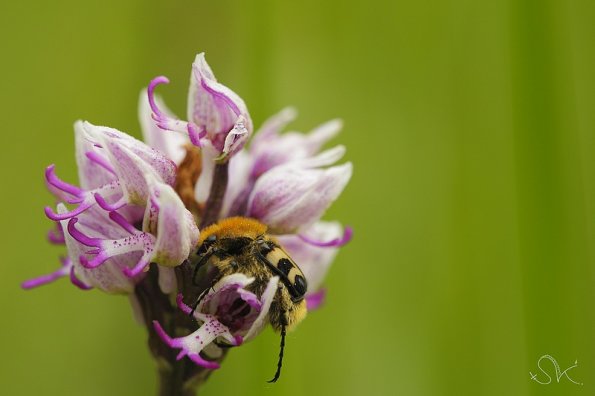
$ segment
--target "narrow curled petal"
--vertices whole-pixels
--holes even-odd
[[[231,155],[241,148],[252,131],[252,122],[244,102],[237,94],[222,84],[218,83],[211,69],[205,59],[204,52],[196,56],[192,69],[188,100],[188,120],[199,127],[204,127],[208,138],[212,145],[220,154]]]
[[[110,212],[109,217],[113,223],[125,231],[128,235],[115,239],[103,236],[98,238],[93,238],[76,228],[78,218],[72,218],[68,223],[68,233],[81,244],[94,248],[86,252],[92,256],[82,255],[79,259],[82,266],[88,269],[92,269],[102,266],[107,260],[134,252],[142,254],[135,262],[129,261],[122,271],[129,277],[137,276],[152,262],[172,267],[181,264],[188,256],[192,247],[196,244],[198,237],[198,230],[190,213],[184,206],[180,199],[171,186],[159,181],[151,174],[145,174],[145,180],[149,196],[146,201],[146,210],[143,225],[143,231],[138,230],[123,216],[116,212]]]
[[[57,270],[49,274],[40,276],[26,281],[21,284],[22,288],[27,290],[51,283],[58,279],[68,276],[70,277],[72,283],[79,288],[83,290],[88,290],[92,288],[91,286],[87,285],[78,279],[74,274],[74,270],[72,261],[66,257],[62,257],[61,260],[61,267]]]
[[[91,261],[86,255],[80,255],[79,260],[83,267],[89,269],[94,269],[103,265],[107,260],[122,256],[126,256],[134,252],[143,254],[137,261],[129,261],[127,266],[122,269],[123,273],[130,278],[140,274],[150,263],[154,253],[155,237],[148,233],[139,231],[126,221],[125,218],[116,212],[110,212],[109,216],[111,220],[127,232],[127,236],[118,239],[100,238],[92,238],[79,230],[76,226],[79,218],[71,218],[67,225],[69,234],[80,243],[86,246],[96,248],[86,252],[92,255]]]
[[[89,245],[106,238],[118,239],[129,234],[112,221],[106,212],[99,208],[91,208],[77,217],[76,229],[86,236],[85,243],[81,243],[68,232],[64,232],[69,259],[72,264],[71,280],[78,279],[82,284],[95,287],[109,293],[128,293],[132,291],[136,282],[141,278],[130,279],[123,274],[123,269],[137,262],[139,258],[138,253],[134,252],[111,258],[99,267],[91,269],[85,268],[80,262],[81,257],[90,262],[96,255],[89,253]],[[62,229],[67,229],[69,220],[61,220]],[[67,210],[61,203],[58,207],[58,214]]]
[[[323,241],[312,238],[307,235],[303,233],[298,235],[302,240],[314,246],[323,247],[341,247],[345,245],[351,241],[353,234],[353,229],[347,225],[344,229],[342,236],[327,240]]]
[[[163,153],[167,157],[179,165],[185,156],[184,145],[188,144],[189,140],[186,134],[178,132],[165,130],[159,127],[157,122],[152,116],[152,110],[147,95],[147,91],[143,90],[140,95],[139,102],[139,119],[144,140],[149,146]],[[164,115],[175,120],[175,115],[168,109],[159,97],[155,97],[154,99],[157,106]]]
[[[331,264],[335,258],[338,252],[338,247],[334,246],[317,246],[305,241],[304,237],[312,240],[321,241],[328,241],[339,240],[345,235],[345,231],[339,222],[328,222],[320,221],[315,223],[311,226],[301,231],[300,235],[282,235],[277,237],[282,246],[286,249],[288,253],[299,265],[307,280],[309,294],[318,291],[326,275]]]
[[[188,122],[177,119],[167,108],[162,107],[162,104],[156,96],[154,92],[156,87],[161,84],[168,84],[169,80],[165,76],[160,76],[153,79],[150,83],[147,90],[147,98],[151,113],[151,117],[154,122],[156,127],[162,130],[180,133],[187,136],[191,143],[199,147],[202,147],[207,142],[203,140],[206,136],[206,130],[204,126],[199,126],[190,121]]]
[[[70,211],[66,210],[62,213],[55,213],[50,206],[44,208],[47,217],[54,221],[58,221],[70,218],[83,212],[95,204],[92,191],[87,191],[63,181],[56,176],[55,171],[55,166],[52,164],[47,167],[45,171],[46,184],[51,192],[58,198],[70,204],[77,205],[75,208]]]
[[[340,195],[352,175],[352,166],[350,162],[346,164],[325,169],[312,169],[287,165],[275,168],[261,177],[255,185],[248,203],[248,216],[258,219],[269,226],[276,233],[290,233],[301,227],[306,227],[318,220],[334,200]]]

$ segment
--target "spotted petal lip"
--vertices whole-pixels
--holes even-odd
[[[159,322],[153,321],[155,331],[170,348],[180,349],[177,360],[186,356],[198,365],[211,369],[219,368],[219,364],[201,357],[201,352],[210,344],[220,338],[229,344],[236,346],[254,337],[264,326],[270,307],[278,286],[279,277],[272,277],[260,298],[245,288],[255,281],[240,272],[222,278],[206,295],[193,313],[191,308],[183,303],[182,296],[178,295],[177,302],[180,309],[187,314],[192,313],[194,317],[201,325],[194,333],[181,337],[173,338],[164,330]]]
[[[124,275],[123,271],[130,263],[138,261],[138,255],[134,252],[113,258],[100,267],[94,268],[85,268],[81,262],[81,256],[90,260],[89,248],[74,238],[69,232],[64,232],[65,240],[69,258],[73,266],[73,273],[85,284],[96,288],[108,293],[128,293],[132,291],[136,283],[141,277],[131,278]],[[99,208],[95,207],[78,216],[78,229],[92,238],[111,238],[116,239],[126,236],[125,232],[111,221],[106,212]],[[61,220],[61,225],[65,230],[68,226],[69,220]],[[58,214],[67,210],[61,203],[58,207]]]
[[[143,224],[143,231],[137,229],[121,215],[115,211],[109,212],[109,217],[113,224],[118,226],[126,233],[118,238],[110,238],[104,235],[93,238],[77,228],[78,218],[72,218],[68,223],[67,228],[70,235],[80,243],[91,248],[89,252],[91,259],[83,254],[79,259],[82,266],[88,269],[93,269],[103,266],[105,262],[123,256],[128,256],[133,253],[140,254],[140,258],[128,261],[129,265],[121,269],[127,277],[137,277],[151,262],[172,267],[181,264],[188,256],[192,248],[198,239],[198,230],[190,213],[184,206],[181,200],[169,185],[158,181],[150,174],[146,174],[145,178],[150,192],[146,204],[146,209]]]

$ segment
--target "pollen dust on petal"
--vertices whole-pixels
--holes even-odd
[[[175,190],[180,197],[186,208],[196,217],[200,216],[203,208],[195,199],[195,185],[201,173],[202,167],[201,153],[199,148],[188,143],[185,147],[186,153],[185,157],[178,167],[175,185]]]

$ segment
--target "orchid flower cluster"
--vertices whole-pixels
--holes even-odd
[[[309,310],[318,307],[324,296],[322,281],[339,248],[351,239],[351,229],[336,222],[320,221],[321,216],[344,189],[352,174],[352,163],[336,165],[346,151],[342,145],[321,152],[321,147],[340,131],[341,121],[329,121],[307,134],[281,131],[297,116],[291,107],[283,110],[266,121],[247,145],[253,131],[253,124],[244,101],[235,93],[217,81],[203,54],[199,54],[192,66],[186,121],[177,118],[155,94],[156,87],[169,81],[164,77],[155,78],[141,94],[139,113],[144,143],[118,130],[81,121],[75,123],[75,154],[79,181],[77,186],[59,179],[54,164],[45,168],[46,185],[58,202],[56,207],[45,207],[46,216],[56,223],[48,235],[50,243],[66,245],[67,254],[55,272],[24,282],[23,288],[30,289],[67,276],[76,287],[84,290],[95,288],[108,293],[129,295],[137,314],[156,338],[179,360],[186,356],[200,368],[219,368],[218,360],[224,354],[218,346],[223,341],[228,345],[237,346],[257,335],[267,322],[268,312],[280,280],[273,276],[262,295],[256,295],[246,289],[255,279],[239,273],[224,277],[207,290],[194,312],[186,303],[199,292],[190,280],[191,266],[189,258],[196,250],[201,228],[227,217],[240,216],[253,218],[263,223],[299,265],[307,279],[308,287],[306,298]],[[233,304],[239,297],[251,310],[238,316]],[[185,328],[189,334],[177,336],[180,328]],[[155,355],[170,355],[159,348]],[[180,322],[178,313],[187,320]]]

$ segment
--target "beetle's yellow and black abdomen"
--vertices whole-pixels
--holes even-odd
[[[299,267],[279,245],[271,240],[262,244],[263,246],[261,253],[267,261],[269,263],[274,267],[276,272],[286,284],[289,290],[291,297],[294,302],[298,302],[302,300],[307,290],[307,283],[304,275]]]

